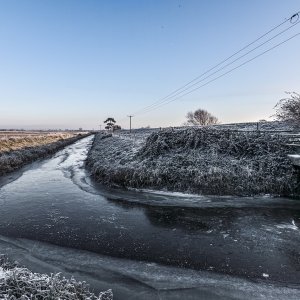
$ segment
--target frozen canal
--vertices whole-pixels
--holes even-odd
[[[108,189],[94,183],[89,178],[84,166],[84,161],[93,137],[89,137],[75,143],[56,154],[53,158],[40,162],[1,179],[0,184],[0,253],[6,254],[34,271],[41,272],[60,272],[64,275],[87,281],[96,291],[112,288],[116,299],[296,299],[300,299],[300,228],[300,202],[289,199],[216,197],[199,197],[187,195],[160,193],[154,193],[150,191],[121,191]]]

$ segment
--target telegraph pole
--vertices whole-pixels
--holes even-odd
[[[132,115],[127,116],[130,118],[130,134],[131,132],[131,118],[134,116]]]
[[[101,132],[101,129],[102,125],[99,125],[99,126]]]

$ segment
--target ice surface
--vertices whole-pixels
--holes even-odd
[[[207,197],[200,195],[191,194],[187,193],[179,192],[166,191],[160,190],[142,189],[131,189],[138,192],[139,192],[155,194],[159,195],[172,196],[188,198],[196,198],[207,199]]]
[[[300,155],[298,154],[289,154],[288,157],[298,159],[300,159]]]
[[[102,289],[112,288],[116,299],[198,299],[203,295],[204,299],[279,299],[297,300],[300,296],[300,289],[284,286],[278,286],[264,281],[268,280],[267,276],[260,282],[249,281],[235,277],[207,272],[164,266],[159,264],[114,258],[93,253],[55,246],[49,244],[22,239],[13,239],[0,236],[0,252],[6,252],[12,259],[17,258],[22,263],[36,271],[59,272],[67,276],[73,276],[79,280],[85,280],[93,286]]]
[[[299,166],[300,164],[300,155],[298,154],[289,154],[288,156],[292,163],[293,164],[297,166]]]

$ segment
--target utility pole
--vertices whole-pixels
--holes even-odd
[[[100,130],[101,132],[102,125],[99,125]]]
[[[132,115],[127,116],[130,118],[130,134],[131,132],[131,118],[134,116]]]

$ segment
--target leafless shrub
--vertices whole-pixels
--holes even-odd
[[[208,111],[201,109],[199,109],[194,112],[188,112],[186,117],[187,119],[186,125],[211,125],[216,124],[218,123],[218,119],[210,113]]]
[[[284,121],[289,121],[293,123],[300,124],[300,96],[298,93],[294,92],[286,92],[286,94],[290,96],[287,98],[282,99],[277,103],[275,107],[276,111],[275,117],[279,120]]]

